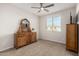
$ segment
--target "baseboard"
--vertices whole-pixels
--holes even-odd
[[[38,40],[43,40],[50,41],[61,44],[65,45],[67,44],[56,41],[48,40],[44,39],[40,39]]]
[[[8,47],[8,48],[0,50],[0,54],[2,52],[4,52],[15,48],[11,47]]]

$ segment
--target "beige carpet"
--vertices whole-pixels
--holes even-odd
[[[13,49],[6,51],[0,53],[1,56],[72,56],[77,54],[74,53],[66,50],[65,45],[53,42],[45,40],[38,40],[38,41],[34,43],[23,47],[18,49]]]

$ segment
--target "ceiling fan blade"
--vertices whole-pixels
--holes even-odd
[[[54,6],[54,4],[49,4],[51,5],[44,6],[44,8],[48,8],[49,7]]]
[[[32,7],[30,8],[40,9],[40,7]]]
[[[49,12],[49,10],[45,9],[43,9],[47,12]]]
[[[43,3],[40,3],[40,7],[43,7]]]

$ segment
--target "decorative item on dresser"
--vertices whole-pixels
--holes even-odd
[[[70,24],[72,24],[72,16],[70,11]]]
[[[67,24],[67,28],[66,37],[66,49],[69,50],[76,52],[78,52],[78,42],[77,44],[78,40],[78,35],[77,37],[78,33],[78,32],[77,28],[78,30],[78,25],[76,24]]]
[[[32,32],[30,28],[30,22],[26,19],[22,19],[20,24],[19,31],[18,29],[17,33],[15,33],[14,37],[15,35],[15,43],[14,47],[16,48],[20,48],[21,47],[32,43],[37,41],[36,38],[37,40],[36,36],[36,32]]]

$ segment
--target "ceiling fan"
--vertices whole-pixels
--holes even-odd
[[[44,11],[48,12],[50,11],[46,9],[46,8],[54,6],[54,4],[46,5],[48,6],[43,6],[43,3],[40,3],[40,7],[32,7],[30,8],[39,9],[38,13],[39,12],[40,12],[44,10]]]

